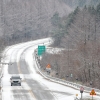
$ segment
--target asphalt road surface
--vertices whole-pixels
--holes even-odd
[[[75,94],[78,93],[79,93],[79,91],[69,88],[71,87],[64,86],[60,84],[55,83],[48,80],[47,80],[38,73],[36,69],[37,67],[36,62],[34,56],[34,51],[38,46],[40,44],[45,44],[46,46],[50,43],[50,39],[41,39],[43,40],[39,40],[32,42],[21,44],[14,46],[12,46],[6,49],[4,53],[3,63],[4,62],[12,63],[12,65],[3,65],[2,68],[2,80],[1,78],[2,86],[2,91],[1,89],[2,95],[2,100],[74,100]],[[11,86],[10,79],[10,78],[13,75],[21,75],[19,76],[23,79],[22,80],[21,86]]]

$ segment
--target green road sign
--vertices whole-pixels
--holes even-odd
[[[44,53],[46,49],[44,45],[42,46],[38,46],[38,54],[39,56],[43,54]]]

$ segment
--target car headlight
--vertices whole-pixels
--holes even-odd
[[[22,81],[20,80],[17,82],[20,83]]]
[[[12,80],[9,82],[14,82]]]

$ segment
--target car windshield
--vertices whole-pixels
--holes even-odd
[[[13,76],[12,79],[19,79],[21,77],[17,76]]]

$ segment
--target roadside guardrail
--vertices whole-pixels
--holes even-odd
[[[60,84],[68,86],[78,90],[80,90],[80,87],[83,87],[84,88],[84,92],[91,93],[89,92],[93,89],[95,89],[96,93],[96,94],[100,96],[100,90],[95,88],[88,87],[83,85],[71,82],[61,79],[53,77],[44,73],[40,70],[41,67],[38,61],[39,58],[38,57],[36,50],[35,51],[35,57],[36,63],[38,67],[35,69],[46,79],[57,83],[61,83]]]

